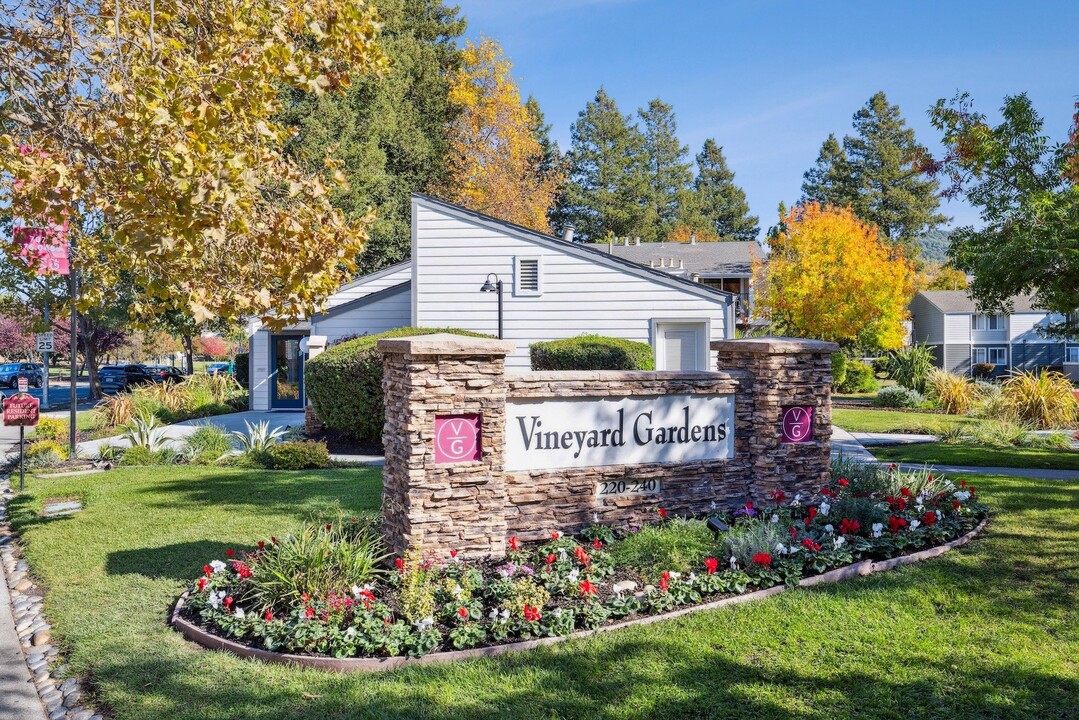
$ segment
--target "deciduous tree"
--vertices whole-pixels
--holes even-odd
[[[974,275],[969,291],[986,312],[1009,312],[1012,296],[1033,294],[1035,306],[1061,314],[1068,319],[1051,329],[1069,337],[1079,337],[1079,134],[1079,106],[1078,102],[1068,142],[1054,144],[1043,131],[1044,121],[1025,94],[1005,97],[1001,111],[1002,121],[995,125],[974,108],[970,97],[963,92],[949,101],[939,100],[929,114],[935,127],[942,131],[947,153],[940,161],[926,157],[925,167],[948,180],[947,196],[965,195],[968,201],[980,210],[982,228],[962,227],[952,233],[949,254],[956,266]]]
[[[796,207],[780,220],[779,229],[769,240],[770,251],[766,265],[760,258],[754,261],[754,273],[758,288],[755,312],[770,321],[780,332],[877,349],[895,349],[903,344],[906,307],[913,292],[913,272],[910,263],[879,237],[876,227],[857,218],[849,208],[834,208],[811,202]]]
[[[449,178],[438,194],[466,207],[544,232],[548,231],[548,213],[553,206],[562,175],[556,170],[543,171],[544,157],[543,150],[533,130],[534,116],[522,102],[518,86],[511,74],[511,64],[495,41],[485,38],[479,44],[467,43],[461,52],[461,67],[451,82],[450,99],[461,111],[450,126]]]
[[[375,41],[378,25],[376,13],[356,0],[169,0],[131,5],[90,0],[4,0],[0,27],[0,191],[0,204],[28,223],[64,224],[77,242],[75,268],[94,266],[97,282],[85,284],[79,302],[84,309],[109,302],[112,291],[127,277],[141,291],[131,304],[133,319],[146,324],[170,308],[193,312],[197,318],[260,315],[272,326],[303,317],[353,273],[354,258],[363,245],[371,217],[348,220],[331,205],[324,176],[306,171],[281,152],[289,131],[277,121],[282,86],[327,93],[346,88],[353,74],[381,74],[386,62]]]

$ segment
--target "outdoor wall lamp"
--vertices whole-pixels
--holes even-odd
[[[482,292],[497,292],[498,339],[503,339],[503,281],[494,273],[489,273],[484,283],[479,290]]]

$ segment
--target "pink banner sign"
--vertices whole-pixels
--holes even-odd
[[[782,408],[781,443],[785,444],[813,442],[813,416],[814,408],[810,406],[790,406]]]
[[[13,236],[15,243],[21,247],[19,255],[41,275],[51,274],[66,275],[70,273],[67,237],[67,223],[63,225],[46,227],[13,227]]]
[[[435,416],[435,437],[434,458],[436,464],[451,464],[475,461],[481,459],[481,416],[475,413],[447,416]]]

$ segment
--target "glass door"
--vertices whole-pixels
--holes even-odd
[[[273,371],[271,386],[271,408],[303,408],[303,355],[300,349],[301,336],[289,335],[272,335],[271,340],[271,360]]]

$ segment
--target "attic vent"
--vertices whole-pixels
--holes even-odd
[[[541,264],[539,258],[516,258],[515,278],[516,280],[515,295],[534,296],[541,294]]]

